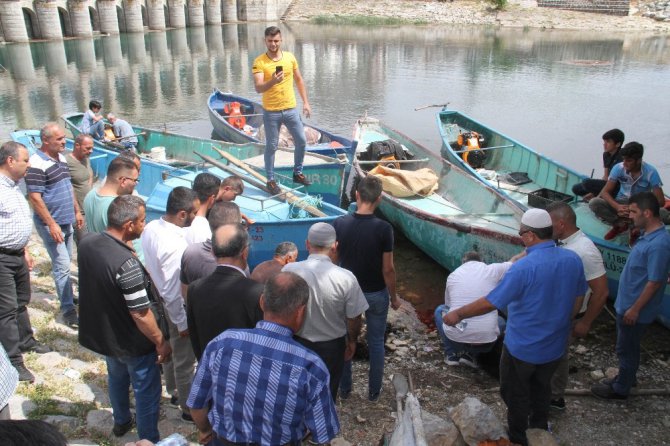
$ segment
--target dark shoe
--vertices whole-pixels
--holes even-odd
[[[171,395],[170,398],[169,405],[176,408],[179,408],[179,397],[175,395]]]
[[[380,389],[378,393],[369,395],[369,401],[371,402],[375,402],[379,401],[382,391],[382,389]]]
[[[618,375],[612,378],[605,378],[600,381],[601,384],[612,385],[618,379]],[[638,384],[636,379],[635,379],[632,385],[632,387],[637,387]]]
[[[604,236],[604,240],[608,241],[613,239],[628,229],[628,225],[627,224],[625,225],[616,225],[611,228]]]
[[[464,353],[460,356],[459,363],[476,369],[478,366],[475,356],[472,355],[468,353]]]
[[[27,382],[32,383],[36,380],[33,374],[26,368],[24,364],[13,364],[14,368],[17,370],[18,374],[19,381]]]
[[[134,414],[127,423],[119,425],[120,424],[114,424],[112,432],[116,437],[120,437],[124,435],[132,429],[135,425],[135,419]]]
[[[282,193],[281,189],[280,188],[274,180],[273,180],[266,182],[266,186],[269,192],[273,195],[278,195]]]
[[[341,391],[341,389],[338,393],[340,399],[343,400],[347,400],[349,399],[351,395],[351,391]]]
[[[611,384],[605,384],[599,383],[591,387],[591,392],[597,397],[604,399],[614,399],[623,400],[627,399],[627,395],[623,395],[618,393],[614,391]]]
[[[559,399],[554,399],[550,401],[550,407],[557,410],[565,410],[566,406],[564,398],[557,398]]]
[[[293,176],[293,182],[302,184],[306,186],[308,186],[312,184],[305,176],[303,173],[294,173]]]
[[[30,352],[34,352],[38,354],[43,354],[48,353],[52,351],[49,347],[44,344],[41,344],[36,341],[32,342],[34,343],[29,344],[29,346],[21,349],[21,351],[25,353]]]
[[[449,354],[445,360],[445,363],[450,366],[456,366],[460,365],[460,356],[457,354]]]
[[[78,316],[76,310],[73,309],[63,314],[63,318],[64,324],[71,328],[78,328],[79,324],[79,321]]]
[[[79,304],[79,298],[77,297],[73,297],[73,302],[76,306],[77,305]]]
[[[194,423],[194,421],[191,415],[187,413],[183,412],[182,411],[181,418],[184,422]]]

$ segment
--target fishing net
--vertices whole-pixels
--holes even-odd
[[[312,206],[318,209],[320,209],[323,203],[323,199],[321,195],[306,195],[301,199],[290,204],[289,215],[291,219],[301,219],[315,217],[303,208],[305,206]]]

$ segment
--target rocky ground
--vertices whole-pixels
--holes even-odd
[[[382,397],[374,404],[367,400],[367,363],[362,357],[354,362],[354,390],[348,400],[337,402],[343,435],[338,444],[375,445],[394,428],[396,404],[391,378],[394,373],[409,374],[422,409],[445,420],[450,418],[450,409],[460,404],[468,397],[475,397],[488,406],[499,420],[505,421],[505,407],[497,391],[498,382],[494,377],[495,358],[489,358],[487,370],[446,366],[435,331],[430,331],[419,319],[428,320],[429,310],[441,301],[446,273],[400,237],[396,257],[401,295],[415,305],[406,304],[398,311],[390,311],[387,342],[385,379]],[[137,438],[132,431],[120,440],[109,436],[112,424],[110,404],[106,391],[106,370],[102,357],[78,346],[76,332],[60,323],[50,275],[48,257],[37,240],[32,240],[30,249],[37,261],[33,274],[33,300],[29,312],[39,340],[50,346],[55,351],[44,355],[26,354],[26,363],[38,378],[34,384],[21,383],[10,403],[13,418],[39,418],[55,424],[68,436],[72,445],[120,445]],[[559,445],[664,445],[670,443],[667,434],[670,430],[670,396],[633,396],[627,401],[603,401],[587,396],[567,396],[567,411],[551,413],[551,430]],[[576,342],[572,347],[573,368],[569,388],[586,389],[601,378],[615,374],[616,358],[614,352],[615,329],[613,318],[604,311],[587,339]],[[670,385],[670,331],[654,324],[645,338],[642,365],[638,376],[640,389],[668,389]],[[180,420],[178,409],[170,407],[164,398],[160,426],[162,435],[179,432],[192,440],[196,439],[194,426]],[[443,438],[439,445],[464,444],[448,442]],[[365,347],[359,346],[360,355],[365,356]]]
[[[615,32],[645,32],[666,33],[670,32],[670,2],[666,0],[631,0],[630,16],[622,17],[545,8],[539,8],[535,0],[509,0],[507,6],[501,11],[492,10],[491,3],[481,0],[430,1],[418,0],[374,0],[370,1],[348,0],[295,0],[285,20],[306,20],[321,15],[339,15],[346,16],[355,15],[399,18],[414,22],[419,21],[434,25],[445,24],[472,24],[524,28],[603,30]]]

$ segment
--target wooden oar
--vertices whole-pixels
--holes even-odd
[[[224,158],[234,165],[240,168],[258,180],[260,180],[262,183],[267,183],[266,177],[257,172],[248,165],[234,156],[216,147],[211,147],[215,150]],[[297,196],[290,192],[285,192],[283,195],[288,203],[293,204],[299,207],[314,216],[319,217],[326,217],[327,215],[315,207],[304,202]],[[271,193],[265,184],[260,187],[269,193]]]
[[[225,164],[217,160],[206,155],[201,154],[195,151],[194,150],[194,154],[198,156],[207,162],[233,175],[240,177],[244,181],[254,186],[264,190],[266,187],[266,185],[260,181],[246,176],[240,176],[240,172]]]

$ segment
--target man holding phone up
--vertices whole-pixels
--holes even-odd
[[[275,195],[280,194],[281,190],[274,179],[274,155],[278,144],[279,132],[281,125],[285,125],[293,138],[295,146],[294,159],[293,182],[303,184],[307,186],[311,184],[302,172],[303,162],[305,152],[306,140],[300,114],[296,109],[296,99],[293,87],[294,80],[303,103],[303,113],[308,119],[311,114],[311,110],[302,76],[299,70],[297,61],[292,53],[281,50],[282,37],[280,29],[274,25],[265,29],[265,42],[267,51],[255,59],[252,67],[255,89],[258,93],[262,93],[262,99],[264,110],[264,121],[266,140],[264,159],[267,178],[267,186],[270,192]]]

